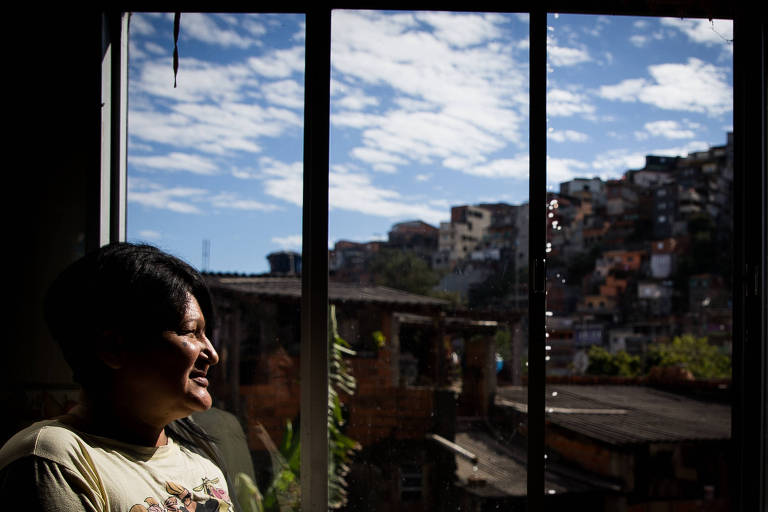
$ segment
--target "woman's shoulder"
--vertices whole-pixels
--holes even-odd
[[[0,450],[0,468],[26,456],[36,456],[56,462],[62,462],[84,443],[79,434],[58,420],[45,420],[33,424],[22,430],[9,439]]]

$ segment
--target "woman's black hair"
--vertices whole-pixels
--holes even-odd
[[[206,335],[212,339],[214,320],[212,300],[207,286],[201,274],[187,263],[150,245],[116,242],[104,246],[84,256],[65,269],[50,286],[44,302],[44,316],[52,337],[60,344],[65,358],[73,371],[73,379],[87,390],[95,390],[102,386],[108,369],[99,356],[101,346],[113,335],[128,336],[139,343],[143,341],[150,343],[161,331],[178,328],[186,311],[190,295],[196,299],[206,320]],[[215,438],[207,433],[189,417],[175,420],[165,428],[166,433],[191,450],[212,460],[224,473],[231,493],[230,497],[237,508],[235,490]]]
[[[206,330],[209,336],[213,329],[214,319],[211,297],[205,282],[200,274],[187,263],[150,245],[116,242],[102,247],[78,260],[63,271],[50,287],[44,303],[45,318],[50,332],[60,345],[66,360],[72,369],[74,380],[87,388],[94,384],[101,385],[105,369],[99,358],[100,348],[110,336],[119,335],[130,337],[138,342],[148,341],[164,330],[177,328],[185,313],[190,294],[196,298],[206,320]]]

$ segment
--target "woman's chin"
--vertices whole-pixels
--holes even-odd
[[[187,409],[189,410],[189,413],[195,412],[199,412],[207,410],[211,408],[212,404],[212,398],[206,390],[205,393],[194,394],[193,396],[189,396],[186,402]]]

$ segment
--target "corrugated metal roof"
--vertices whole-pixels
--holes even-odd
[[[448,305],[448,301],[410,293],[403,291],[381,286],[372,286],[330,281],[329,286],[329,301],[334,302],[358,302],[391,304],[438,308]],[[206,275],[209,286],[229,289],[255,295],[287,298],[297,300],[301,299],[301,279],[297,277],[228,276]]]
[[[502,441],[496,438],[493,433],[476,426],[468,430],[456,433],[454,442],[462,448],[471,452],[477,457],[477,465],[458,454],[455,459],[457,467],[456,473],[459,483],[475,494],[488,497],[517,496],[527,496],[527,478],[526,447],[520,444],[523,440],[510,440]],[[545,473],[546,489],[551,493],[555,494],[589,492],[597,489],[606,490],[615,490],[619,488],[606,479],[582,470],[577,473],[571,470],[567,470],[559,464],[550,464]],[[483,485],[477,485],[478,480]]]
[[[456,456],[457,472],[457,477],[461,483],[468,484],[471,479],[478,479],[484,482],[482,494],[488,496],[525,496],[527,491],[526,466],[524,457],[515,456],[510,448],[498,442],[486,433],[477,431],[470,432],[458,432],[455,436],[455,443],[476,455],[478,459],[477,465],[460,456]]]
[[[675,442],[695,440],[726,440],[731,438],[730,418],[730,405],[702,401],[644,386],[579,385],[548,385],[546,398],[547,422],[610,444],[634,444],[652,442]],[[497,390],[496,403],[502,407],[513,407],[522,412],[527,401],[527,389],[518,387],[501,387]]]

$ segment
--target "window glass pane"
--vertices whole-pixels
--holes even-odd
[[[528,238],[528,17],[514,14],[418,12],[333,11],[332,22],[331,168],[330,173],[330,301],[334,306],[339,335],[355,353],[344,356],[357,387],[340,393],[338,429],[356,445],[345,465],[348,510],[472,510],[495,506],[508,511],[526,503],[526,457],[523,407],[497,414],[493,399],[501,387],[525,393]],[[331,477],[345,472],[331,465]]]
[[[265,505],[291,506],[299,497],[297,478],[276,491],[274,481],[290,481],[298,472],[298,450],[301,236],[304,55],[304,17],[299,15],[250,15],[182,13],[180,21],[179,66],[174,86],[173,58],[173,14],[133,14],[131,24],[128,207],[128,240],[149,242],[176,254],[203,271],[212,291],[217,318],[213,341],[220,355],[220,363],[210,373],[214,409],[194,417],[223,443],[222,448],[231,473],[248,475],[260,489]],[[247,494],[247,486],[240,486],[229,493]]]
[[[730,408],[732,321],[732,181],[733,177],[732,90],[732,24],[724,21],[566,15],[549,15],[547,265],[547,494],[555,502],[579,503],[590,510],[731,510],[728,462],[731,447]],[[556,477],[578,471],[581,485],[570,487]]]

